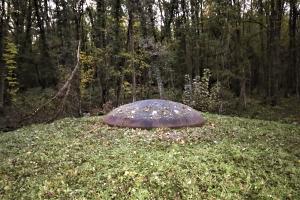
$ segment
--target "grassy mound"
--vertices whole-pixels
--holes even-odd
[[[264,121],[205,114],[208,123],[201,128],[167,129],[144,130],[136,129],[118,129],[103,125],[99,117],[76,119],[64,119],[48,125],[36,125],[5,133],[0,133],[0,199],[128,199],[267,199],[300,199],[300,126]]]

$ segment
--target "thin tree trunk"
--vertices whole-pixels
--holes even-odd
[[[155,22],[155,18],[153,10],[153,4],[154,4],[153,0],[152,1],[148,3],[148,10],[150,21],[152,34],[154,39],[155,44],[158,40],[158,38],[156,33]]]
[[[127,50],[130,54],[130,56],[129,61],[132,68],[132,101],[135,102],[136,100],[136,76],[134,60],[134,32],[133,28],[134,20],[134,4],[135,4],[134,0],[127,0],[128,18],[127,37]]]
[[[47,63],[51,68],[52,64],[48,62],[51,62],[49,51],[49,48],[46,36],[46,32],[44,24],[44,20],[41,14],[42,8],[38,0],[34,0],[34,5],[37,22],[39,29],[41,40],[41,45],[40,47],[41,51],[41,55],[40,60],[41,64],[45,64],[43,63],[47,60],[48,63]],[[45,79],[41,77],[39,82],[41,86],[43,89],[46,88],[48,79],[47,81]],[[38,68],[39,66],[37,65],[36,67]],[[36,71],[40,71],[39,69]],[[38,76],[40,76],[39,74]]]
[[[242,73],[242,77],[240,81],[240,99],[244,109],[245,107],[246,109],[247,103],[246,87],[246,75],[244,67],[243,66]]]
[[[247,93],[246,84],[246,68],[244,60],[248,58],[243,58],[244,56],[242,42],[241,40],[245,33],[243,20],[241,14],[241,6],[242,6],[238,0],[237,6],[238,8],[237,16],[238,15],[237,23],[236,32],[237,41],[236,42],[238,46],[237,51],[237,65],[240,69],[238,70],[241,70],[240,85],[240,97],[241,103],[244,109],[246,108],[247,104],[247,98],[246,91]],[[241,31],[241,27],[242,25],[242,29]]]
[[[76,34],[75,32],[76,37],[76,41],[78,41],[79,49],[79,50],[77,48],[77,62],[79,66],[79,68],[74,79],[74,84],[72,84],[71,89],[74,95],[72,100],[74,101],[74,114],[77,118],[78,117],[82,115],[82,110],[81,105],[82,107],[81,100],[80,82],[81,76],[81,72],[80,67],[79,60],[78,56],[80,57],[80,49],[81,37],[82,33],[81,30],[82,22],[82,18],[84,11],[83,5],[85,1],[86,0],[80,0],[76,6],[75,17],[75,26]],[[78,51],[79,51],[79,55],[78,55]]]
[[[88,12],[92,27],[92,37],[96,48],[100,48],[105,49],[106,47],[106,32],[105,34],[106,26],[106,4],[104,0],[97,0],[96,3],[96,13],[95,17],[93,16],[91,8],[87,10]],[[97,65],[97,73],[96,71],[97,82],[99,86],[99,91],[101,102],[100,100],[100,105],[102,105],[106,103],[108,95],[108,87],[106,74],[103,70],[101,65]],[[103,66],[107,66],[107,62],[105,57]]]
[[[2,115],[4,110],[4,104],[5,86],[5,82],[6,74],[5,63],[3,59],[4,47],[4,39],[6,34],[6,30],[5,21],[6,23],[5,16],[5,12],[6,14],[5,7],[5,0],[2,0],[0,7],[1,5],[0,12],[1,10],[0,27],[0,115]]]
[[[296,96],[299,100],[300,96],[300,70],[298,69],[297,68],[296,75]]]
[[[46,31],[49,31],[51,27],[50,26],[50,20],[51,20],[49,16],[49,5],[48,0],[44,0],[44,17],[46,24],[46,28],[45,26]]]
[[[148,34],[147,31],[148,30],[147,27],[147,21],[146,17],[147,18],[144,8],[146,3],[144,2],[146,1],[143,1],[137,0],[136,3],[137,8],[140,20],[141,32],[142,37],[145,38],[146,38]]]
[[[200,26],[199,11],[200,13],[199,6],[199,2],[195,0],[191,0],[191,14],[192,24],[191,28],[193,31],[193,41],[195,45],[193,52],[193,56],[192,57],[196,75],[200,75],[200,71],[202,71],[200,68],[202,67],[200,63],[202,62],[202,57],[200,49],[200,29],[199,24]]]
[[[296,39],[297,23],[297,9],[296,0],[289,0],[290,9],[289,24],[289,63],[286,77],[287,79],[287,94],[288,96],[293,93],[297,91],[296,83],[297,81],[297,56],[296,47],[297,43]]]
[[[166,5],[166,7],[164,9],[165,14],[164,19],[164,27],[162,36],[161,41],[163,41],[165,39],[170,40],[172,35],[171,29],[171,25],[173,21],[175,11],[178,5],[177,2],[177,0],[170,0],[170,2],[169,3],[165,1],[164,0],[164,5]]]
[[[260,39],[260,52],[261,58],[257,75],[258,85],[257,84],[259,94],[263,93],[263,89],[266,84],[265,73],[266,75],[266,57],[265,46],[265,42],[264,23],[264,17],[263,4],[262,0],[259,0],[258,3],[258,14],[260,23],[259,27],[260,33],[259,35]]]
[[[158,0],[158,6],[160,14],[160,31],[161,29],[160,34],[161,32],[160,36],[160,40],[162,43],[163,37],[163,23],[165,20],[165,18],[163,12],[163,8],[161,0]]]
[[[95,38],[94,37],[95,42],[95,46],[98,48],[104,48],[106,45],[106,37],[105,33],[106,25],[106,8],[105,1],[103,0],[97,0],[96,14],[96,18],[94,26]]]
[[[279,80],[279,70],[281,65],[280,50],[280,44],[281,28],[281,24],[283,13],[283,3],[285,3],[281,0],[271,0],[271,4],[270,23],[270,39],[269,41],[271,45],[269,51],[270,49],[270,68],[269,73],[270,77],[269,82],[270,97],[271,103],[272,105],[276,105],[278,100]]]
[[[163,99],[164,97],[164,89],[163,82],[161,77],[161,73],[159,67],[160,66],[157,66],[154,62],[155,67],[154,65],[155,75],[156,79],[159,93],[160,97],[160,99]]]
[[[42,45],[42,50],[45,54],[49,55],[48,50],[49,49],[47,41],[45,28],[44,25],[44,20],[41,15],[41,12],[40,11],[42,10],[41,5],[40,5],[38,0],[34,0],[34,4],[35,8],[36,17],[39,29],[42,43],[43,47]]]
[[[26,19],[25,36],[25,40],[23,44],[24,48],[23,46],[21,53],[23,54],[26,52],[24,51],[29,51],[30,54],[32,51],[32,20],[32,0],[28,1],[28,7]]]
[[[118,77],[116,77],[116,105],[119,105],[120,101],[121,92],[122,86],[122,79],[121,60],[119,56],[121,45],[120,37],[120,33],[121,29],[120,30],[121,11],[121,0],[113,0],[112,12],[113,14],[112,15],[114,20],[113,29],[113,42],[112,46],[113,58],[113,62],[114,66],[119,73]]]

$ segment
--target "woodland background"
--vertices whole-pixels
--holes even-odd
[[[163,98],[183,102],[192,106],[199,110],[261,118],[281,119],[290,115],[290,122],[300,121],[299,112],[300,72],[300,35],[299,31],[300,4],[298,0],[122,0],[1,0],[0,11],[0,128],[4,130],[12,129],[29,123],[51,121],[59,117],[104,114],[115,106],[137,100],[149,98]]]

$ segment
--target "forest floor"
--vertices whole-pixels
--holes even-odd
[[[104,125],[101,117],[86,117],[78,119],[63,119],[50,124],[31,125],[17,130],[0,134],[0,199],[171,199],[300,199],[300,126],[296,125],[234,117],[229,117],[204,113],[207,123],[202,128],[162,129],[145,130],[137,129],[119,129]]]
[[[262,104],[263,100],[258,98],[256,99],[250,99],[247,105],[247,109],[242,109],[232,108],[227,111],[227,115],[237,116],[255,119],[259,119],[272,121],[276,121],[284,123],[300,124],[300,103],[299,99],[298,99],[294,97],[290,98],[282,98],[278,103],[276,106],[266,105],[267,104]]]
[[[221,114],[229,116],[237,116],[252,119],[258,119],[272,121],[276,121],[281,123],[300,124],[300,100],[295,97],[285,98],[281,98],[276,106],[272,106],[265,103],[265,99],[258,97],[253,97],[248,99],[246,108],[239,107],[239,99],[235,98],[223,101],[223,106]],[[37,105],[42,105],[54,96],[56,92],[55,90],[49,88],[47,89],[36,88],[29,90],[20,95],[14,105],[6,108],[4,116],[0,115],[0,132],[11,131],[21,127],[24,125],[32,124],[49,119],[50,111],[52,112],[56,110],[55,105],[50,105],[48,110],[43,110],[39,115],[24,123],[24,119],[28,118],[38,107]],[[102,115],[107,112],[105,111],[95,103],[89,104],[87,100],[82,100],[82,113],[90,113],[90,115],[97,116]],[[171,99],[174,101],[180,102],[180,98]]]

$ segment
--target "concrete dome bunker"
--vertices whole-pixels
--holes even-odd
[[[104,122],[109,125],[118,127],[141,128],[169,128],[192,127],[198,127],[202,126],[206,122],[200,112],[186,105],[168,100],[154,99],[149,100],[145,100],[137,101],[133,103],[123,105],[113,110],[104,117]]]

